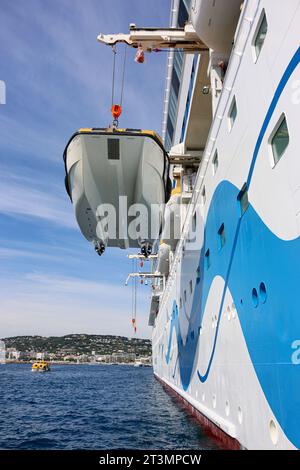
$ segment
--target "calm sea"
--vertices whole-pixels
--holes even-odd
[[[216,442],[207,436],[195,421],[169,396],[155,379],[151,368],[135,368],[131,366],[90,365],[53,365],[51,373],[39,374],[31,373],[31,365],[0,365],[0,449],[218,449]]]

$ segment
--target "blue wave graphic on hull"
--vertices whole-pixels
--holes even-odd
[[[300,285],[300,267],[297,261],[300,251],[300,238],[290,241],[284,241],[275,236],[263,222],[250,204],[241,218],[238,198],[240,190],[227,181],[223,181],[216,189],[211,202],[205,226],[203,247],[200,253],[187,252],[183,260],[183,268],[189,257],[199,256],[198,271],[201,275],[196,284],[185,343],[183,343],[180,327],[180,317],[176,301],[173,305],[167,353],[164,357],[169,364],[173,332],[177,333],[178,363],[183,390],[187,390],[192,376],[196,371],[195,357],[200,341],[200,329],[207,299],[212,281],[217,276],[221,276],[225,281],[210,358],[204,373],[197,371],[200,381],[205,382],[209,375],[217,343],[226,290],[230,290],[236,307],[250,356],[258,378],[270,406],[287,436],[296,447],[300,447],[300,434],[297,426],[300,421],[300,399],[299,395],[300,377],[300,369],[291,362],[293,340],[300,338],[300,298],[296,295]],[[250,186],[258,154],[269,123],[282,93],[287,83],[300,61],[300,47],[289,64],[278,86],[266,116],[256,144],[247,179],[247,188]],[[216,232],[223,222],[226,233],[226,244],[220,251]],[[258,291],[262,282],[266,287],[267,293],[258,298],[258,305],[253,301],[252,294],[254,288]],[[208,248],[210,252],[211,265],[208,270],[204,265],[204,254]]]

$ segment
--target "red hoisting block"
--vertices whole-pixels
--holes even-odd
[[[114,105],[112,105],[111,110],[112,115],[115,121],[116,120],[117,120],[121,114],[122,112],[122,107],[120,105],[116,104]]]

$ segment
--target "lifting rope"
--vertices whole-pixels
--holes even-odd
[[[123,99],[124,90],[125,76],[126,61],[127,57],[127,45],[125,46],[124,55],[123,67],[122,76],[121,94],[120,101],[120,105],[122,109]]]
[[[122,72],[121,87],[120,100],[120,104],[114,104],[115,87],[116,65],[116,61],[117,49],[115,44],[113,47],[112,45],[113,57],[113,62],[112,83],[112,87],[111,106],[111,110],[113,118],[113,126],[118,127],[118,119],[122,112],[122,108],[124,92],[125,74],[127,54],[127,45],[125,46],[124,53],[123,67]]]
[[[132,318],[131,320],[134,331],[136,334],[137,329],[136,324],[136,320],[137,300],[137,284],[136,277],[133,278],[132,287]],[[132,262],[132,272],[136,272],[137,268],[137,263],[136,259],[133,259]]]

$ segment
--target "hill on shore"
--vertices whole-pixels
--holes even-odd
[[[125,353],[133,353],[137,356],[147,356],[151,355],[151,341],[146,339],[130,338],[121,336],[105,335],[71,334],[59,337],[55,336],[46,337],[40,336],[19,336],[2,338],[7,348],[13,348],[20,352],[32,351],[52,353],[56,354],[60,353],[69,354],[83,354],[92,355],[90,354],[102,355],[111,354],[120,352]]]

